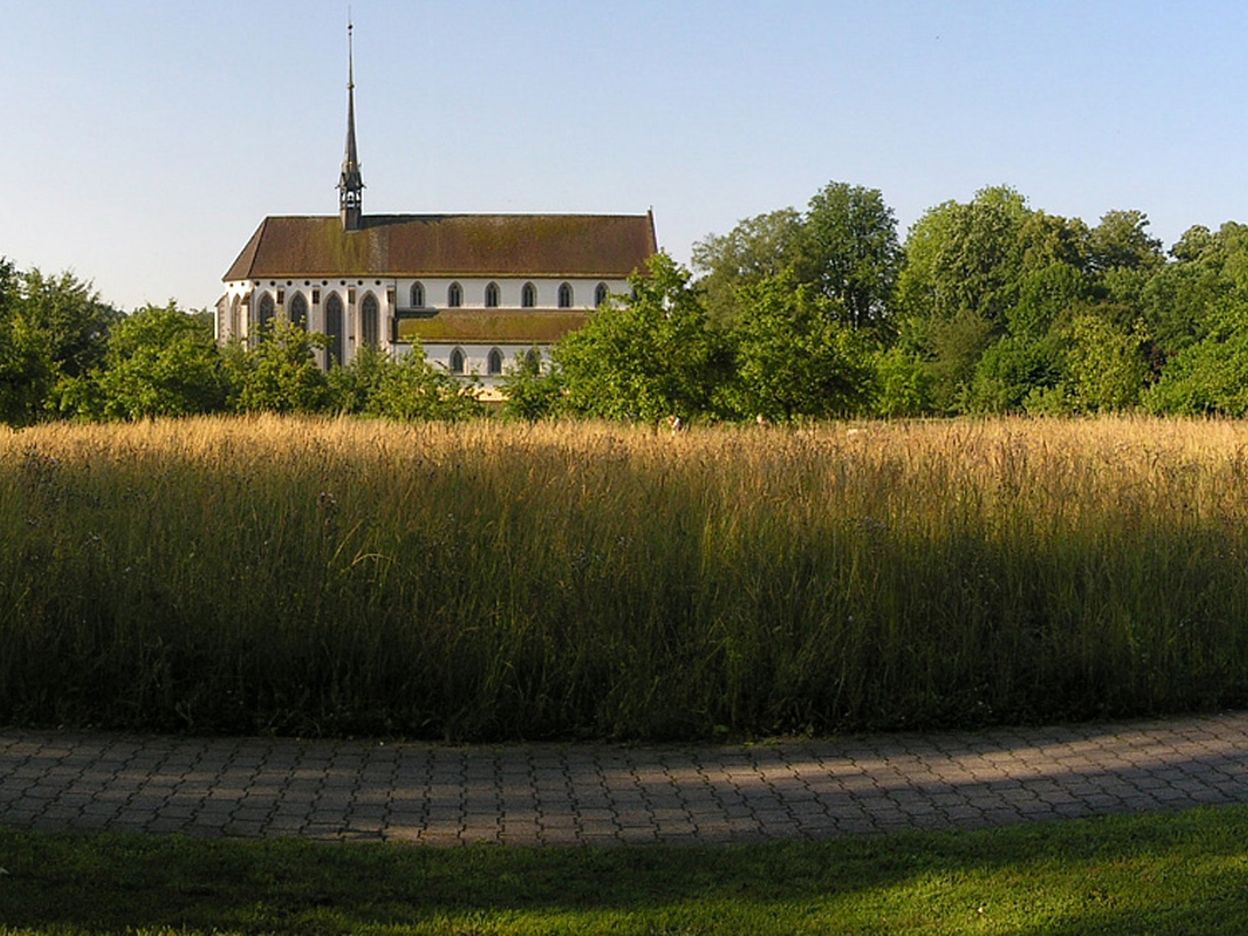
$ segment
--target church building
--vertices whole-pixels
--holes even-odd
[[[353,61],[350,25],[346,149],[338,185],[339,211],[336,216],[266,216],[224,276],[225,292],[217,303],[217,340],[257,341],[278,316],[328,337],[328,347],[316,355],[324,368],[349,363],[365,344],[401,356],[419,341],[429,361],[455,375],[478,374],[485,388],[493,388],[521,354],[546,353],[554,342],[585,323],[590,312],[612,295],[628,292],[627,276],[643,268],[657,248],[652,212],[637,215],[513,214],[363,214],[363,180],[355,135]]]

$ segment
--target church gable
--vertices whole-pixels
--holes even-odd
[[[226,282],[282,276],[485,276],[514,277],[533,276],[622,278],[643,267],[656,248],[652,217],[648,215],[369,215],[362,218],[359,230],[346,231],[336,216],[266,218],[225,276]]]

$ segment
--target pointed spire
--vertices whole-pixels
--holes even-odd
[[[358,158],[355,130],[353,60],[353,26],[349,18],[348,27],[348,123],[345,153],[338,185],[340,196],[340,217],[345,231],[357,230],[361,227],[363,181]]]

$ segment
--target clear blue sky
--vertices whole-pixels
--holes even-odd
[[[1247,219],[1248,5],[1230,2],[951,2],[803,2],[512,0],[353,1],[359,138],[367,212],[642,212],[653,205],[661,245],[686,262],[693,242],[750,215],[804,202],[831,179],[880,188],[905,231],[928,207],[996,182],[1016,186],[1037,208],[1094,221],[1111,208],[1140,208],[1168,245],[1192,224]],[[5,113],[0,150],[0,254],[51,273],[70,268],[123,308],[175,298],[187,308],[212,304],[220,292],[220,277],[266,213],[333,214],[345,123],[345,3],[308,0],[181,2],[174,0],[0,0],[4,47],[0,68]]]

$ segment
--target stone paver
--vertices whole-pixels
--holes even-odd
[[[1248,712],[1159,721],[942,733],[877,735],[744,746],[525,745],[458,747],[427,744],[277,739],[200,739],[54,731],[0,730],[0,824],[17,827],[110,829],[212,836],[297,836],[348,841],[389,840],[435,844],[491,843],[537,845],[717,842],[825,838],[909,828],[968,828],[1129,811],[1170,810],[1196,805],[1248,802]]]

